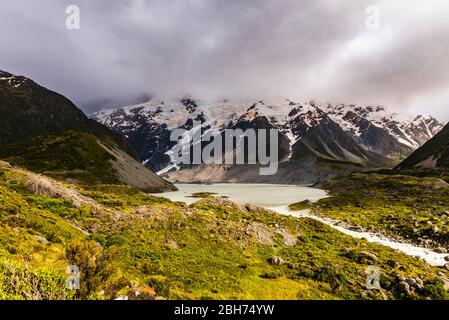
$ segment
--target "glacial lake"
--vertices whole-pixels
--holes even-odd
[[[173,201],[179,201],[190,204],[201,199],[189,197],[194,193],[203,192],[209,192],[214,193],[218,196],[224,196],[239,204],[243,204],[252,203],[272,210],[280,214],[294,216],[298,218],[309,218],[320,221],[349,236],[359,239],[365,239],[370,242],[379,244],[399,251],[411,256],[419,257],[428,263],[435,266],[442,266],[447,263],[445,259],[448,254],[437,253],[430,249],[421,247],[411,244],[396,241],[379,234],[353,230],[340,226],[338,221],[314,215],[308,210],[293,212],[288,209],[288,205],[305,200],[309,200],[314,202],[327,197],[328,193],[324,190],[302,186],[270,184],[253,184],[231,183],[218,183],[214,184],[175,184],[179,191],[160,193],[155,195],[164,197]]]
[[[283,207],[288,207],[288,205],[308,199],[313,202],[328,196],[326,191],[303,186],[270,184],[254,184],[232,183],[217,183],[213,184],[175,184],[179,191],[161,193],[156,195],[167,198],[173,201],[181,201],[190,204],[200,199],[190,197],[193,193],[204,192],[209,192],[214,193],[218,196],[224,196],[239,204],[245,204],[249,203],[259,205],[263,207],[273,209]]]

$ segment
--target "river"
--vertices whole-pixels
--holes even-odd
[[[204,192],[210,192],[220,196],[224,196],[239,204],[245,204],[250,203],[258,205],[274,211],[280,214],[298,217],[305,217],[317,220],[328,225],[341,232],[352,237],[360,239],[365,238],[367,241],[389,247],[402,252],[408,255],[422,258],[431,265],[438,266],[442,266],[447,263],[444,258],[448,255],[436,253],[429,249],[393,240],[381,235],[367,232],[354,231],[338,225],[338,221],[317,216],[311,213],[307,210],[295,212],[288,209],[288,205],[305,200],[309,200],[313,202],[317,201],[328,196],[327,191],[303,186],[267,184],[216,183],[218,184],[175,184],[179,191],[161,193],[156,195],[167,198],[173,201],[180,201],[190,204],[199,199],[190,197],[193,193]]]

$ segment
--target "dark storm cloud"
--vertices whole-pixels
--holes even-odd
[[[2,0],[0,15],[0,69],[26,75],[47,86],[66,95],[90,112],[94,102],[108,100],[119,102],[133,101],[142,95],[177,96],[189,95],[204,98],[251,98],[285,96],[302,99],[313,98],[320,102],[376,103],[411,109],[415,112],[430,113],[449,120],[449,64],[445,61],[449,55],[449,5],[443,0],[385,0],[381,1],[349,0],[252,0],[244,1],[222,0],[123,0],[119,1],[59,0],[26,1],[22,0]],[[79,5],[81,12],[81,28],[78,32],[65,29],[65,7],[70,4]],[[365,26],[368,5],[377,5],[380,10],[380,30],[372,31]]]

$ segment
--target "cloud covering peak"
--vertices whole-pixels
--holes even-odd
[[[118,0],[114,1],[64,0],[44,0],[32,4],[24,0],[3,0],[0,15],[0,35],[2,42],[0,53],[1,69],[28,76],[46,86],[67,95],[88,112],[93,111],[92,102],[108,100],[124,103],[143,95],[153,95],[170,97],[187,95],[204,98],[256,98],[274,96],[286,96],[305,100],[313,98],[320,102],[381,104],[399,108],[409,108],[417,113],[429,113],[449,121],[449,63],[445,62],[449,54],[449,4],[443,0],[422,1],[418,0],[285,0],[281,1],[191,0]],[[65,27],[66,7],[72,4],[79,6],[81,15],[81,30],[69,30]],[[366,25],[367,7],[374,5],[379,8],[379,30],[370,30]]]

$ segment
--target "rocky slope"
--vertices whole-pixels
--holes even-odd
[[[6,158],[14,164],[18,164],[38,172],[46,171],[55,176],[85,183],[127,183],[143,189],[152,191],[173,189],[174,187],[141,165],[137,155],[126,139],[118,133],[113,132],[106,127],[95,121],[90,119],[69,100],[63,96],[47,89],[27,78],[0,71],[0,158]]]
[[[436,135],[413,153],[396,168],[399,169],[410,169],[418,167],[431,168],[442,168],[446,169],[449,168],[449,125],[448,125]]]
[[[377,167],[388,167],[404,159],[418,147],[437,133],[443,127],[439,121],[429,116],[415,116],[395,114],[380,106],[368,106],[317,104],[312,101],[305,103],[284,99],[235,102],[226,100],[210,102],[184,98],[178,101],[169,101],[154,99],[149,102],[116,110],[104,110],[92,116],[101,123],[115,131],[127,136],[146,166],[174,180],[185,181],[194,181],[194,176],[201,177],[200,181],[226,181],[308,182],[343,171]],[[275,129],[279,130],[279,149],[278,156],[282,163],[277,174],[271,177],[259,177],[258,167],[232,166],[181,166],[171,163],[170,154],[177,142],[170,142],[170,133],[177,128],[192,129],[192,120],[202,121],[202,134],[222,135],[224,130],[238,128]],[[290,177],[289,173],[296,173]]]

